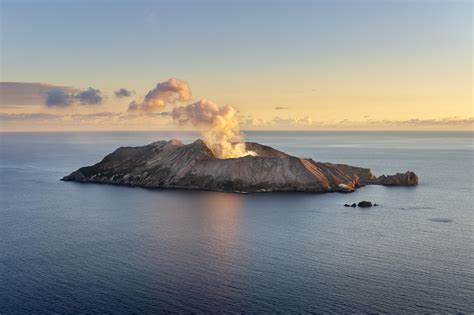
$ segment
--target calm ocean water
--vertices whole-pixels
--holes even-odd
[[[149,312],[166,311],[189,312],[264,312],[474,312],[473,133],[402,132],[249,132],[247,138],[293,154],[320,160],[369,167],[378,175],[400,171],[413,170],[420,176],[420,185],[415,188],[369,186],[350,194],[327,194],[277,193],[241,195],[224,193],[159,190],[61,182],[59,178],[82,166],[95,163],[118,146],[147,144],[153,141],[178,137],[189,143],[197,136],[188,133],[176,134],[163,132],[129,133],[0,133],[0,313],[27,312]],[[370,200],[382,206],[370,209],[346,208],[342,204]]]

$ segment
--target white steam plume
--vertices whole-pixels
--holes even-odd
[[[203,139],[210,147],[216,157],[224,159],[227,158],[235,158],[250,155],[257,155],[252,151],[247,151],[244,143],[232,143],[242,141],[243,136],[240,132],[240,128],[236,110],[232,106],[228,106],[221,107],[205,99],[199,101],[185,106],[178,106],[173,109],[172,113],[173,119],[181,125],[188,125],[196,128],[201,132]]]
[[[194,103],[184,106],[177,106],[175,102],[185,102],[191,99],[191,91],[186,81],[172,78],[164,82],[158,83],[155,88],[149,91],[141,103],[131,102],[128,109],[130,111],[145,112],[153,112],[164,109],[167,105],[174,106],[172,113],[173,120],[179,124],[190,126],[200,131],[204,140],[217,158],[234,158],[249,155],[257,155],[252,151],[247,151],[245,147],[245,143],[235,143],[243,140],[243,136],[240,132],[240,128],[236,110],[230,106],[220,107],[213,103],[204,99]]]

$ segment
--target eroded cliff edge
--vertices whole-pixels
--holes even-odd
[[[158,141],[142,147],[121,147],[108,155],[100,162],[92,166],[83,167],[61,179],[65,181],[100,183],[135,186],[150,188],[170,188],[208,190],[245,193],[250,192],[288,191],[303,192],[350,192],[361,186],[370,185],[405,186],[413,186],[418,184],[418,176],[412,172],[400,173],[393,175],[376,177],[370,169],[341,164],[324,163],[293,156],[258,143],[246,142],[246,148],[258,155],[227,159],[218,159],[203,141],[199,140],[187,145],[175,139],[169,141]]]

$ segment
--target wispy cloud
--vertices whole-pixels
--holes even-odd
[[[126,114],[118,112],[117,112],[96,112],[98,113],[78,114],[73,114],[68,116],[74,119],[87,119],[106,118],[113,118],[120,117]]]
[[[109,123],[113,124],[119,122],[124,125],[131,124],[135,124],[143,121],[160,123],[172,121],[171,112],[153,113],[147,113],[143,115],[137,115],[127,112],[104,112],[82,113],[70,114],[64,113],[60,114],[52,113],[35,112],[33,113],[0,113],[0,121],[6,123],[27,122],[33,125],[35,124],[40,126],[53,121],[67,123],[82,123],[90,125],[101,123]]]
[[[117,98],[120,98],[129,97],[135,94],[135,92],[131,90],[125,89],[127,88],[121,88],[117,90],[114,93]]]
[[[160,116],[168,117],[169,115],[169,117],[173,116],[173,112],[169,111],[170,112],[160,112],[155,114],[155,115]]]
[[[434,119],[423,119],[417,118],[402,120],[359,120],[343,119],[336,121],[314,121],[310,116],[300,117],[286,117],[276,116],[270,119],[263,119],[254,117],[250,115],[243,119],[245,128],[281,128],[283,129],[293,127],[305,129],[394,129],[434,129],[438,128],[442,129],[447,128],[469,129],[474,127],[474,117],[463,118],[457,117],[449,117]]]
[[[284,117],[276,116],[270,119],[266,119],[256,118],[250,115],[243,119],[245,127],[272,127],[305,126],[309,126],[313,124],[312,118],[308,116],[300,117]]]
[[[64,86],[57,86],[49,84],[39,83],[13,82],[0,82],[0,105],[4,108],[7,106],[43,105],[49,91],[59,89],[69,94],[77,92],[78,90],[72,87]]]
[[[412,126],[441,126],[466,125],[470,125],[474,124],[474,117],[465,118],[453,117],[444,117],[446,118],[432,119],[422,119],[416,118],[405,120],[398,121],[396,120],[369,121],[370,124],[381,124],[389,125]]]
[[[16,114],[12,113],[0,113],[0,121],[47,121],[55,119],[59,119],[63,117],[63,115],[59,115],[46,113],[20,113]]]
[[[311,117],[307,116],[299,118],[286,117],[288,118],[277,117],[275,117],[270,121],[274,124],[279,125],[297,125],[295,126],[301,125],[308,126],[312,124],[313,122]]]
[[[288,107],[284,107],[278,106],[273,108],[276,110],[285,110],[290,108]]]
[[[44,105],[48,107],[68,107],[75,104],[90,105],[100,104],[103,100],[103,96],[100,90],[89,87],[88,89],[82,91],[76,88],[68,86],[58,86],[49,84],[41,83],[11,82],[0,82],[0,106],[3,108],[11,108],[34,105],[39,106]]]

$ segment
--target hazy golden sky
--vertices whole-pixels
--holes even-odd
[[[230,105],[238,109],[242,129],[387,129],[472,130],[473,123],[472,42],[472,1],[293,1],[275,0],[218,2],[214,1],[124,1],[112,4],[108,1],[72,1],[67,3],[44,1],[7,1],[2,1],[2,30],[0,105],[0,130],[148,130],[177,128],[169,115],[170,107],[154,113],[138,114],[127,110],[131,101],[140,102],[157,83],[176,78],[187,81],[192,93],[192,102],[204,98],[220,105]],[[122,87],[123,93],[115,94]]]

